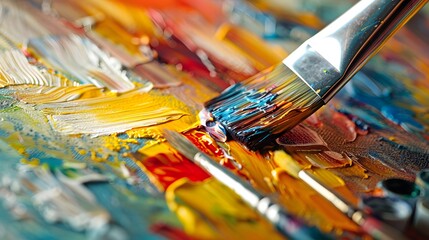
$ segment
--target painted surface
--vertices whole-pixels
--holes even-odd
[[[245,204],[240,197],[171,147],[161,134],[164,128],[180,132],[202,151],[265,194],[276,197],[289,212],[335,237],[363,236],[360,228],[301,180],[288,173],[286,161],[294,161],[302,168],[313,172],[317,178],[357,206],[360,196],[372,194],[379,180],[396,177],[414,181],[415,174],[429,165],[429,61],[427,37],[429,21],[426,9],[392,39],[385,48],[358,73],[332,101],[287,133],[278,132],[278,127],[298,111],[305,111],[308,103],[316,100],[301,92],[293,91],[302,88],[272,67],[303,41],[348,7],[351,1],[258,1],[171,0],[163,1],[106,0],[72,1],[9,0],[0,2],[0,206],[0,239],[193,239],[283,238],[269,222]],[[256,142],[262,151],[251,151],[235,140],[217,141],[200,125],[214,116],[242,141]],[[228,99],[216,99],[218,93],[235,83],[247,86],[247,90],[232,88]],[[273,157],[272,147],[282,149],[288,153],[287,159]],[[208,104],[213,116],[198,114]],[[245,117],[233,115],[237,111],[245,112]],[[249,79],[260,71],[266,72]],[[229,105],[241,107],[232,110]]]

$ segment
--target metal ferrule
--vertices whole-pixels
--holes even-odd
[[[308,40],[286,58],[283,63],[293,71],[303,80],[323,99],[325,103],[330,100],[363,65],[372,57],[393,34],[427,2],[427,0],[361,0],[349,10],[314,36]]]

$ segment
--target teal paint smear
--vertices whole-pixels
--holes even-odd
[[[44,221],[34,208],[31,202],[32,196],[25,194],[20,194],[16,200],[29,212],[32,218],[20,221],[15,219],[10,213],[9,209],[5,208],[6,205],[3,196],[0,197],[0,239],[7,239],[7,237],[13,237],[9,239],[43,240],[50,239],[54,240],[57,239],[73,239],[80,240],[87,239],[84,234],[67,230],[55,224],[50,224]],[[0,167],[0,180],[7,176],[13,180],[18,174],[16,169],[19,162],[23,157],[22,155],[10,147],[8,143],[0,139],[0,152],[1,156]],[[6,229],[6,235],[2,235],[1,228]]]
[[[136,197],[133,193],[128,196],[119,191],[120,188],[114,186],[108,183],[88,183],[90,184],[85,184],[97,198],[98,202],[109,211],[112,216],[119,225],[124,228],[129,235],[130,239],[163,239],[161,236],[151,232],[149,228],[151,224],[160,223],[165,223],[171,226],[181,227],[181,225],[175,215],[169,211],[165,201],[163,197],[157,198],[149,195]]]
[[[380,119],[380,115],[376,113],[366,109],[357,108],[355,107],[343,106],[340,111],[340,112],[344,112],[348,114],[358,116],[359,121],[363,121],[362,122],[361,124],[357,124],[361,129],[366,130],[370,128],[377,129],[383,129],[385,126],[384,121],[383,123]],[[361,127],[362,124],[365,127]]]
[[[343,95],[348,95],[357,101],[372,107],[376,109],[379,113],[387,119],[400,126],[405,130],[411,133],[421,133],[425,130],[424,125],[416,120],[414,112],[402,106],[418,106],[418,104],[409,91],[407,91],[405,86],[392,77],[382,73],[376,72],[368,68],[367,68],[356,74],[354,78],[348,83],[342,91]],[[366,121],[374,123],[376,122],[374,118],[362,111],[355,113],[354,114]],[[380,128],[380,123],[376,125]]]
[[[9,96],[1,95],[0,96],[0,113],[3,112],[11,111],[13,110],[15,105],[17,101],[13,98]]]
[[[9,144],[4,141],[0,139],[0,148],[1,158],[2,158],[0,162],[0,176],[8,172],[10,168],[14,167],[14,166],[22,157],[22,155],[20,154],[15,150],[10,147]]]
[[[393,122],[399,125],[404,129],[409,132],[423,132],[425,129],[423,125],[414,119],[414,112],[408,110],[404,108],[399,107],[392,105],[386,105],[381,107],[381,112],[385,117],[389,119]]]
[[[0,231],[3,229],[7,229],[4,236],[0,233],[0,239],[27,240],[49,240],[66,239],[87,240],[88,238],[83,234],[64,230],[56,226],[56,225],[44,223],[38,220],[34,221],[28,220],[18,221],[10,215],[8,209],[4,208],[4,204],[0,204]]]

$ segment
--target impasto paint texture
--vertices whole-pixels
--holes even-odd
[[[368,237],[358,225],[302,180],[290,173],[289,165],[296,164],[358,208],[362,197],[380,196],[382,192],[376,184],[382,180],[396,178],[414,181],[416,172],[429,167],[429,45],[426,40],[429,33],[429,13],[426,7],[388,43],[386,47],[357,74],[331,102],[286,133],[278,131],[298,112],[306,112],[312,103],[322,105],[321,101],[304,92],[283,90],[300,90],[302,82],[285,75],[278,64],[301,43],[351,6],[354,1],[318,1],[170,0],[166,1],[106,0],[54,0],[3,0],[0,6],[0,239],[284,239],[272,223],[251,207],[236,193],[175,149],[162,135],[166,129],[178,132],[204,153],[267,196],[276,198],[289,213],[335,239],[360,239]],[[413,239],[421,238],[421,234],[410,225],[403,233]],[[249,88],[228,88],[229,97],[220,99],[219,93],[234,84]],[[255,142],[249,149],[239,142]],[[214,118],[223,124],[216,126]]]

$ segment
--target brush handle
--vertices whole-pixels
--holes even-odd
[[[294,239],[298,240],[305,239],[318,239],[316,240],[332,239],[328,236],[315,227],[308,226],[299,219],[287,213],[284,208],[269,197],[262,194],[254,188],[249,183],[244,181],[239,177],[203,153],[200,152],[195,154],[193,158],[194,162],[205,170],[223,184],[231,189],[247,203],[275,226],[277,230],[289,239]]]
[[[347,82],[372,56],[376,54],[388,39],[399,29],[420,9],[424,6],[427,0],[362,0],[314,36],[308,40],[283,61],[285,64],[300,77],[326,102],[330,100]]]
[[[327,235],[322,233],[318,228],[305,225],[302,221],[294,216],[289,214],[278,204],[268,197],[264,197],[259,200],[255,208],[258,212],[270,221],[275,226],[278,231],[284,235],[289,239],[299,240],[306,239],[310,240],[311,239],[324,240],[333,239]]]
[[[305,170],[301,170],[298,174],[299,178],[305,182],[317,192],[332,203],[339,210],[356,223],[361,226],[362,230],[371,236],[375,239],[392,240],[396,240],[406,239],[401,232],[394,228],[372,217],[367,215],[362,211],[352,206],[353,205],[334,190],[317,180],[317,178],[314,174],[309,171]]]
[[[321,232],[318,228],[314,227],[306,226],[299,221],[286,214],[282,214],[280,211],[278,222],[277,220],[274,225],[275,225],[278,231],[282,233],[288,237],[288,239],[297,240],[325,240],[334,239],[331,237]]]

